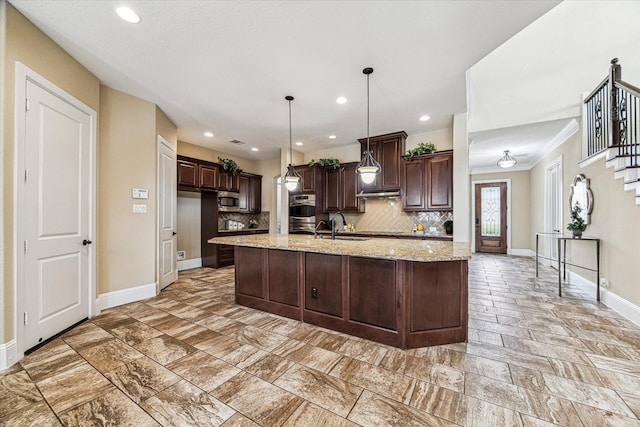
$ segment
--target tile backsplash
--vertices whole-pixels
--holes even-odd
[[[263,211],[263,212],[256,214],[233,213],[227,212],[219,212],[218,217],[218,230],[225,230],[226,228],[225,224],[226,220],[232,220],[237,221],[244,224],[244,229],[249,229],[250,222],[254,220],[257,225],[252,228],[265,229],[269,229],[269,212]]]
[[[402,212],[402,201],[399,199],[366,199],[366,213],[351,213],[345,214],[347,221],[353,223],[358,231],[405,232],[411,232],[414,225],[422,224],[427,232],[432,227],[436,227],[436,234],[445,234],[443,223],[448,220],[453,220],[453,213],[449,211],[445,212]]]

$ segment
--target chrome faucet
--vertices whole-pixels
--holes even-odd
[[[316,239],[318,235],[318,231],[317,233],[318,228],[321,224],[325,224],[326,226],[326,222],[324,220],[320,220],[322,221],[319,221],[314,230],[314,239]]]
[[[334,218],[339,214],[343,221],[343,226],[346,226],[347,222],[344,216],[341,212],[335,212],[330,218],[329,222],[332,224],[331,229],[331,239],[335,241],[335,236],[336,232],[335,227],[335,223]]]

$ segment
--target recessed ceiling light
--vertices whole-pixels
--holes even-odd
[[[212,132],[208,131],[206,132],[204,132],[204,136],[211,138],[215,136],[214,135]]]
[[[336,135],[331,135],[330,134],[329,139],[336,139]]]
[[[347,102],[347,98],[341,96],[336,99],[336,102],[339,104],[345,104]]]
[[[252,151],[256,152],[260,150],[256,147],[252,147],[254,148],[251,148],[251,152]]]
[[[296,143],[297,146],[302,146],[303,144],[303,142],[299,141],[297,142]]]
[[[124,20],[127,22],[136,24],[140,22],[140,18],[131,8],[123,6],[124,7],[119,7],[116,9],[116,13]]]
[[[430,118],[430,116],[426,115],[422,115],[424,116],[421,116],[419,120],[422,121],[428,121]]]

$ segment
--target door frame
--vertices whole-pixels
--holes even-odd
[[[473,230],[471,234],[471,247],[472,253],[475,253],[476,242],[475,235],[475,220],[476,216],[475,199],[476,196],[475,189],[476,184],[502,183],[506,183],[507,189],[507,228],[506,232],[507,246],[507,254],[511,256],[513,251],[511,243],[511,179],[491,179],[489,180],[475,180],[471,182],[471,202],[470,200],[471,207],[470,230]]]
[[[89,141],[90,158],[89,171],[90,180],[89,186],[89,209],[88,239],[96,241],[96,151],[97,129],[97,115],[96,111],[25,65],[16,61],[15,71],[14,148],[13,193],[13,224],[14,228],[13,251],[13,285],[14,321],[13,334],[16,344],[16,360],[7,360],[10,364],[24,357],[24,323],[21,318],[24,311],[24,285],[23,281],[24,259],[24,252],[20,250],[19,242],[24,240],[25,231],[24,224],[18,219],[24,217],[25,205],[25,194],[19,190],[18,184],[23,176],[20,166],[24,163],[26,137],[25,133],[26,123],[26,84],[30,81],[81,111],[89,116],[90,120]],[[96,278],[96,244],[87,246],[89,253],[88,316],[92,317],[100,313],[97,301]]]
[[[177,160],[177,150],[164,138],[160,135],[157,135],[156,158],[156,226],[157,227],[156,242],[156,295],[160,294],[161,263],[162,228],[160,222],[161,202],[161,198],[159,197],[160,183],[161,178],[160,173],[160,147],[163,146],[173,152]],[[174,195],[174,220],[175,218],[174,230],[177,234],[177,181],[176,183],[176,191]],[[172,257],[174,264],[174,268],[176,272],[176,280],[177,278],[177,253],[175,249]],[[177,238],[175,234],[174,236],[177,244]]]

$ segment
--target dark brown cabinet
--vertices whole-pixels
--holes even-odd
[[[404,131],[394,133],[371,137],[369,145],[373,156],[381,165],[381,172],[372,184],[359,183],[359,189],[365,192],[388,191],[394,191],[400,189],[401,179],[401,157],[405,151],[405,143],[407,135]],[[367,138],[358,139],[361,145],[361,152],[363,155],[367,148]]]
[[[316,164],[311,166],[307,165],[295,166],[295,170],[299,173],[302,179],[302,185],[296,190],[289,193],[294,194],[316,194],[316,197],[322,189],[324,174],[324,168]]]
[[[177,162],[177,182],[178,186],[198,187],[197,176],[198,178],[198,163],[193,161],[179,158]]]
[[[304,309],[338,317],[342,317],[342,257],[339,255],[334,255],[307,253],[305,256],[305,278],[304,301]]]
[[[220,168],[219,173],[218,189],[222,191],[239,192],[240,188],[239,189],[240,183],[240,175],[235,175]]]
[[[340,169],[327,169],[325,172],[325,203],[324,208],[325,212],[334,212],[338,211],[347,212],[364,212],[364,201],[356,197],[359,179],[356,174],[357,162],[342,164]]]
[[[427,155],[416,157],[410,161],[403,161],[401,189],[402,188],[403,211],[447,211],[453,209],[453,154],[452,150],[448,150]]]
[[[218,183],[218,167],[201,164],[199,166],[199,187],[203,189],[210,189],[214,190],[217,189]]]
[[[239,212],[244,213],[261,213],[261,197],[262,177],[258,175],[246,174],[244,173],[239,175]]]

